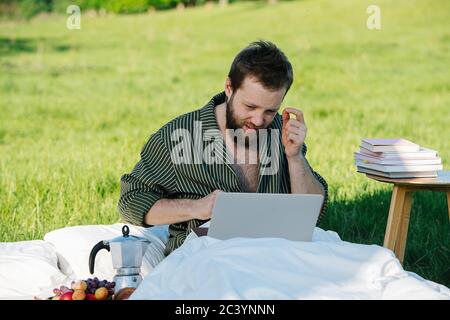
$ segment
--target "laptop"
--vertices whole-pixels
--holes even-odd
[[[283,238],[295,241],[311,241],[313,232],[317,222],[324,199],[323,195],[315,194],[279,194],[257,193],[218,193],[213,209],[212,216],[209,224],[209,228],[195,228],[194,231],[199,237],[205,235],[222,240],[238,237],[253,238],[270,237]]]

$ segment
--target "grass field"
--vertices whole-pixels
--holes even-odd
[[[120,219],[116,207],[120,189],[119,181],[122,174],[130,171],[139,158],[139,152],[151,133],[176,116],[204,105],[214,94],[222,90],[225,77],[235,53],[251,41],[261,38],[273,41],[290,57],[296,77],[284,104],[302,108],[308,127],[308,158],[313,167],[327,179],[330,187],[330,207],[320,227],[337,231],[344,240],[368,244],[382,244],[390,200],[391,186],[371,181],[354,171],[353,156],[362,137],[404,137],[440,151],[445,169],[450,169],[450,1],[380,0],[382,30],[372,32],[366,28],[367,8],[372,0],[311,1],[285,2],[272,6],[261,3],[234,4],[226,8],[201,8],[131,16],[81,17],[81,30],[66,30],[66,16],[40,17],[28,22],[0,21],[0,241],[39,239],[48,231],[68,225],[114,223]],[[421,192],[414,197],[404,268],[432,280],[450,286],[450,227],[445,196],[439,193]]]

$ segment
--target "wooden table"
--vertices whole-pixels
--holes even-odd
[[[417,178],[395,179],[366,174],[367,177],[375,180],[394,184],[391,200],[387,224],[384,241],[384,247],[392,249],[401,263],[403,263],[409,223],[410,213],[412,204],[413,192],[420,190],[427,190],[441,192],[445,192],[447,196],[447,202],[449,218],[450,220],[450,171],[439,171],[437,178]]]

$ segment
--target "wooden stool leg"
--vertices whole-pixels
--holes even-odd
[[[405,198],[403,206],[401,213],[401,218],[399,228],[398,237],[396,240],[395,249],[394,251],[400,262],[402,265],[404,259],[406,244],[409,224],[411,207],[412,206],[413,192],[405,192]]]
[[[388,248],[394,251],[396,242],[398,238],[399,227],[406,192],[404,188],[394,185],[392,193],[390,206],[387,224],[384,241],[384,247]]]
[[[447,193],[447,202],[448,208],[449,220],[450,218],[450,191],[448,192]]]

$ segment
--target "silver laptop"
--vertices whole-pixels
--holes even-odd
[[[313,232],[323,203],[323,196],[316,194],[278,194],[256,193],[221,193],[217,195],[210,223],[209,230],[204,231],[202,235],[206,234],[211,237],[224,240],[236,237],[247,237],[251,238],[270,237],[283,238],[296,241],[311,241]]]

